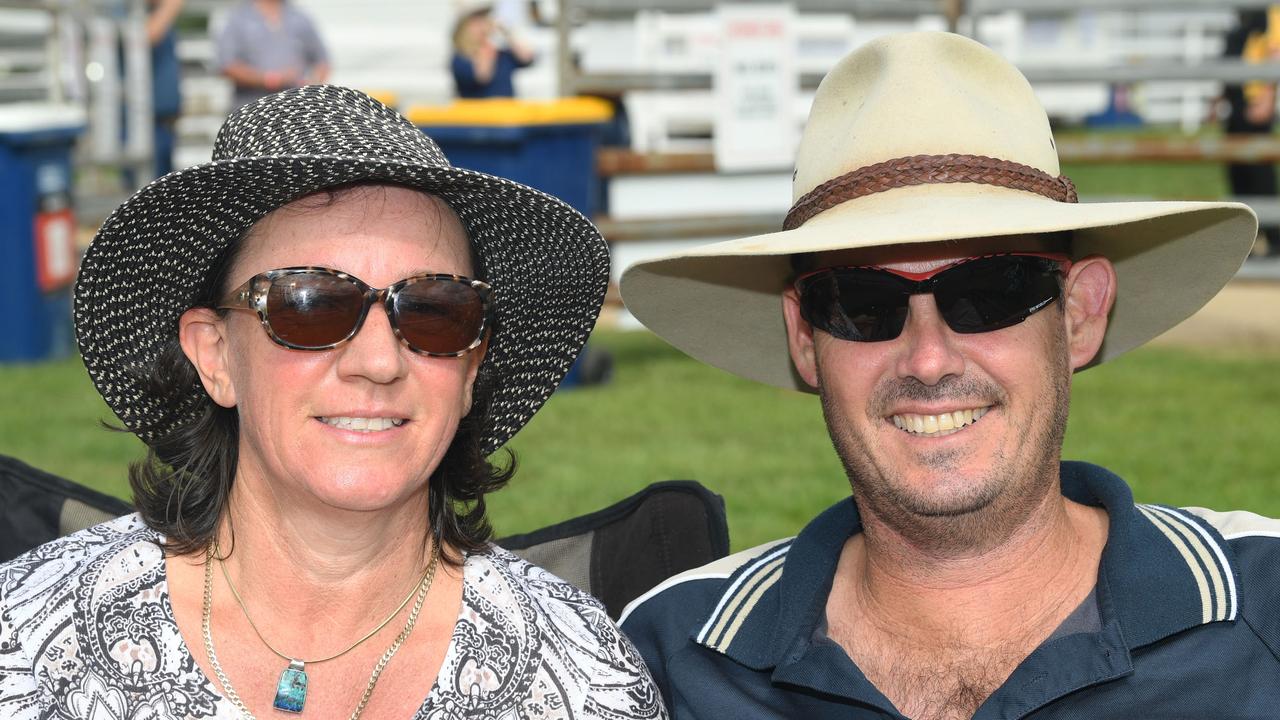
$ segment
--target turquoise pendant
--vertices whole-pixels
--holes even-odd
[[[292,660],[289,665],[282,673],[278,682],[277,691],[273,705],[275,709],[288,712],[299,713],[303,711],[305,705],[307,690],[307,677],[303,662],[299,660]]]

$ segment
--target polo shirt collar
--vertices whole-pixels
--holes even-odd
[[[1104,507],[1109,516],[1109,536],[1101,558],[1097,594],[1103,627],[1116,624],[1129,651],[1199,625],[1237,618],[1240,581],[1230,549],[1217,531],[1195,516],[1173,507],[1134,504],[1131,491],[1121,478],[1100,467],[1080,462],[1063,462],[1060,474],[1063,495],[1079,503]],[[809,652],[826,653],[831,649],[813,642],[816,628],[822,622],[837,563],[845,541],[863,528],[856,506],[850,497],[821,513],[793,540],[771,546],[764,554],[740,567],[727,581],[712,614],[694,626],[691,639],[752,669],[765,670],[801,662]]]
[[[1130,649],[1142,647],[1188,629],[1213,622],[1233,621],[1237,618],[1240,584],[1234,555],[1220,532],[1198,517],[1181,509],[1162,505],[1135,504],[1129,487],[1117,476],[1100,467],[1080,462],[1063,462],[1061,472],[1063,495],[1079,503],[1104,507],[1109,517],[1109,533],[1099,569],[1098,596],[1104,624],[1112,617],[1119,622]]]

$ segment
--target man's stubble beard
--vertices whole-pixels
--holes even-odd
[[[849,428],[821,381],[818,389],[829,434],[844,467],[864,522],[871,516],[914,545],[933,554],[962,556],[978,553],[1000,544],[1019,528],[1051,494],[1058,493],[1058,465],[1068,417],[1071,371],[1067,361],[1065,332],[1055,332],[1049,357],[1063,360],[1042,370],[1054,379],[1033,406],[1050,410],[1050,416],[1037,424],[1042,415],[1032,416],[1030,425],[1021,429],[1020,445],[1032,449],[1025,468],[1013,467],[1011,459],[999,454],[983,477],[969,479],[967,492],[940,498],[910,491],[890,465],[891,458],[880,457],[880,466]],[[1004,391],[992,383],[978,379],[952,378],[931,387],[913,379],[891,381],[877,388],[871,401],[872,416],[895,399],[937,400],[983,397],[1004,400]],[[959,451],[940,451],[923,459],[939,473],[949,473],[948,466],[959,458]]]

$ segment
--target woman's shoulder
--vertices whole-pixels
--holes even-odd
[[[159,535],[134,515],[115,519],[43,545],[0,567],[0,717],[45,717],[56,708],[66,717],[83,718],[213,718],[218,712],[216,693],[196,669],[178,633],[168,598],[164,558]]]
[[[511,652],[512,657],[501,665],[514,669],[526,666],[524,685],[558,688],[566,695],[563,699],[574,717],[612,717],[653,718],[664,717],[658,692],[637,652],[597,599],[573,585],[503,549],[492,545],[487,551],[468,555],[464,576],[463,633],[476,632],[476,638],[463,638],[465,645]]]
[[[155,569],[163,564],[163,555],[157,543],[159,536],[142,522],[136,513],[105,522],[43,544],[10,561],[0,565],[0,596],[6,609],[21,605],[39,606],[43,601],[80,585],[85,573],[96,567],[121,559],[116,570],[132,572],[147,569]]]
[[[481,571],[468,573],[468,580],[475,579],[479,588],[498,588],[513,596],[511,600],[526,601],[541,614],[568,614],[591,620],[602,618],[612,624],[605,609],[598,599],[569,582],[501,547],[491,546],[487,551],[468,556],[468,568]],[[608,627],[593,623],[581,629],[589,634]]]

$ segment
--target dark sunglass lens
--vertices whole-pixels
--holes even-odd
[[[839,339],[862,342],[881,341],[896,338],[903,330],[908,308],[908,295],[903,291],[902,282],[885,272],[867,269],[852,268],[826,272],[813,277],[805,283],[802,289],[802,316],[813,325]]]
[[[450,279],[432,279],[428,278],[412,282],[401,289],[394,300],[397,326],[401,334],[413,348],[423,352],[444,354],[460,352],[470,347],[480,335],[484,319],[484,302],[478,291],[466,283]]]
[[[1030,256],[999,256],[971,261],[944,272],[935,289],[935,297],[940,311],[950,328],[957,333],[975,333],[992,331],[1019,323],[1057,298],[1060,291],[1058,280],[1058,265],[1050,259]]]
[[[307,272],[284,275],[273,279],[267,297],[267,317],[272,330],[282,341],[304,348],[319,348],[342,341],[351,334],[359,319],[363,305],[363,294],[360,288],[350,281],[328,273]]]

